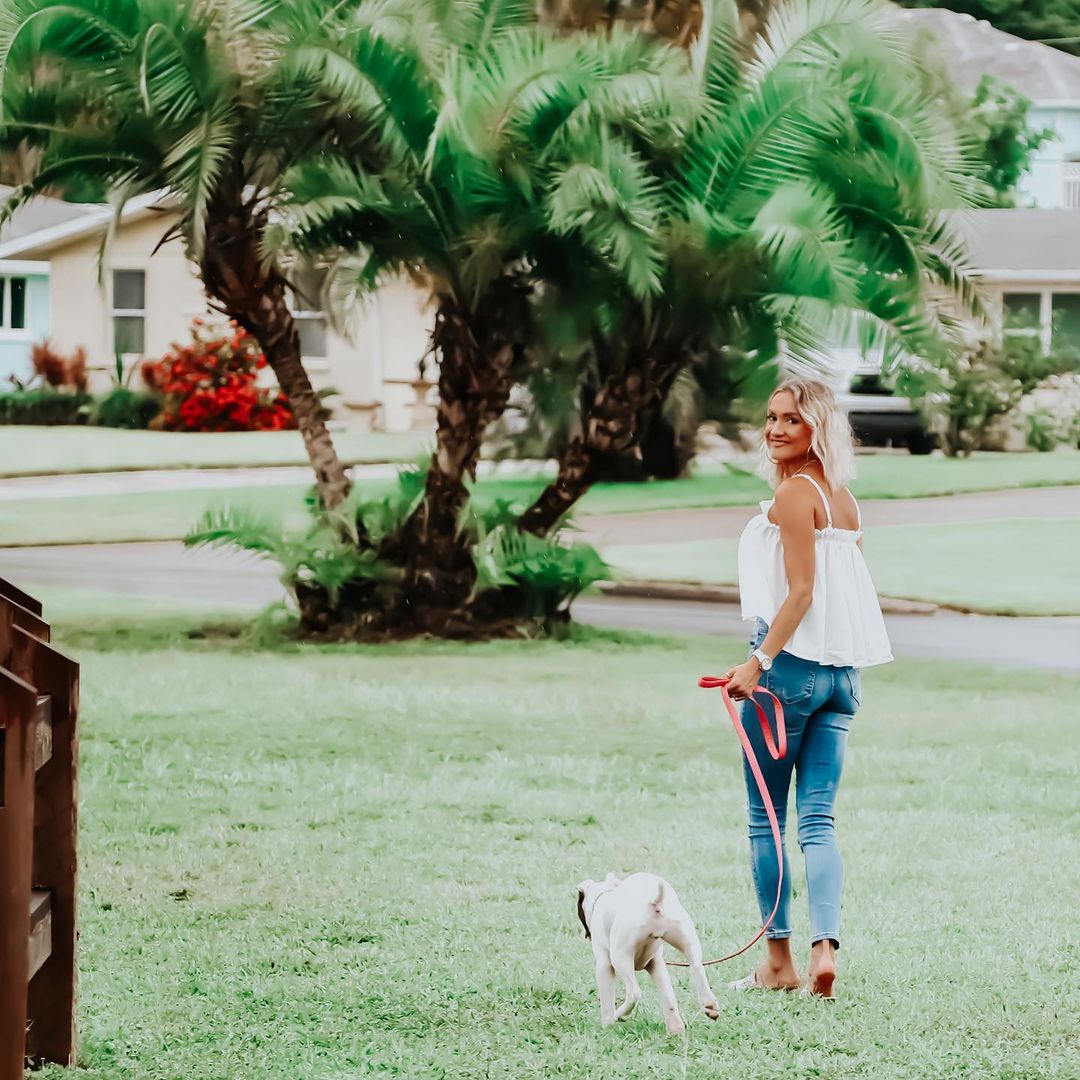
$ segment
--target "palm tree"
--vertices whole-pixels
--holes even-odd
[[[682,56],[620,29],[609,39],[559,39],[535,28],[529,6],[492,3],[484,34],[452,34],[438,80],[425,85],[435,119],[427,145],[404,159],[399,177],[374,178],[329,155],[296,168],[286,180],[295,195],[282,232],[305,250],[360,255],[357,280],[365,288],[390,271],[409,270],[430,291],[436,313],[431,345],[439,370],[436,442],[421,503],[401,534],[382,549],[388,560],[406,567],[412,606],[461,605],[472,590],[476,574],[469,533],[459,526],[487,427],[505,411],[510,391],[535,362],[534,295],[556,286],[566,296],[600,263],[628,295],[641,299],[655,287],[656,257],[650,245],[652,185],[622,128],[644,142],[671,142],[674,108],[664,107],[658,86],[688,81]],[[613,189],[629,212],[603,219],[603,244],[588,244],[577,223],[585,197],[596,187]]]
[[[578,392],[581,412],[577,431],[560,452],[559,474],[522,518],[522,527],[541,535],[554,527],[613,459],[637,446],[644,418],[657,409],[681,371],[696,360],[733,347],[769,365],[783,352],[788,363],[820,370],[830,342],[857,320],[865,332],[898,347],[932,352],[955,339],[956,319],[979,308],[979,300],[966,272],[964,246],[941,211],[980,197],[951,125],[926,97],[903,36],[886,7],[875,0],[793,0],[775,13],[749,62],[743,62],[737,18],[732,4],[715,3],[694,63],[702,90],[698,119],[676,158],[654,157],[663,255],[659,289],[643,306],[610,281],[595,291],[606,299],[588,323],[592,359]]]
[[[36,174],[16,191],[4,211],[8,214],[43,190],[90,182],[111,193],[119,210],[134,196],[159,191],[179,209],[178,233],[201,274],[210,302],[257,337],[298,422],[325,507],[341,505],[351,486],[322,419],[319,402],[301,362],[299,335],[288,304],[289,282],[287,264],[266,254],[266,236],[286,194],[282,175],[320,150],[337,151],[359,166],[378,171],[421,145],[430,127],[417,47],[434,23],[419,5],[407,21],[400,3],[328,5],[319,0],[7,0],[0,18],[0,65],[4,144],[32,148],[39,156]]]

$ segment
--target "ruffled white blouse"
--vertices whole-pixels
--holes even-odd
[[[783,650],[798,657],[829,666],[873,667],[894,660],[876,590],[858,541],[862,534],[860,510],[857,530],[833,528],[830,504],[821,486],[809,475],[798,474],[815,485],[825,503],[828,526],[815,531],[815,575],[812,604]],[[759,617],[770,624],[789,593],[779,526],[767,519],[774,500],[761,501],[761,511],[746,526],[739,540],[738,569],[742,616],[745,621]]]

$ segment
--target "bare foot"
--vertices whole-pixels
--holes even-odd
[[[834,987],[836,972],[835,951],[831,940],[826,940],[813,945],[808,976],[808,990],[812,995],[830,999],[835,998]]]
[[[793,965],[786,965],[776,968],[767,961],[757,969],[756,976],[758,984],[765,988],[773,990],[798,990],[801,984],[800,977]]]
[[[729,986],[733,989],[744,989],[797,990],[800,986],[800,980],[790,948],[790,939],[766,939],[766,956],[762,964],[749,976]]]

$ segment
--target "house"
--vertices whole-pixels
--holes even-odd
[[[1023,208],[974,211],[959,215],[960,227],[967,237],[971,261],[989,296],[998,302],[1006,333],[1038,335],[1045,350],[1052,348],[1080,351],[1080,210]]]
[[[109,387],[118,354],[129,367],[144,358],[160,358],[172,343],[187,340],[192,319],[210,314],[201,282],[176,238],[160,243],[177,219],[177,213],[156,196],[130,200],[117,222],[112,207],[40,198],[18,212],[0,234],[0,313],[0,382],[29,376],[31,345],[46,338],[62,354],[85,348],[93,391]],[[340,425],[353,429],[426,430],[434,425],[429,383],[419,379],[420,362],[428,348],[430,318],[417,291],[406,282],[394,282],[369,298],[355,319],[349,339],[336,332],[321,311],[311,310],[311,300],[292,297],[307,369],[316,389],[331,387],[339,392],[327,402]]]
[[[48,334],[50,322],[49,264],[45,262],[13,258],[0,261],[0,384],[6,384],[12,375],[23,379],[29,375],[29,348]],[[54,199],[43,198],[19,209],[3,229],[0,240],[13,240],[92,213],[95,208],[77,204],[70,204]],[[0,185],[0,200],[6,199],[13,189]]]
[[[1058,137],[1043,144],[1034,155],[1030,170],[1020,185],[1019,203],[1046,209],[1080,209],[1080,58],[1041,43],[1019,39],[967,14],[941,9],[912,9],[899,12],[902,20],[936,41],[951,78],[964,92],[973,93],[985,74],[1016,90],[1032,103],[1028,118],[1035,128],[1051,128]]]
[[[1053,128],[1057,137],[1038,148],[1019,187],[1020,208],[971,211],[957,216],[968,241],[972,264],[992,301],[996,301],[1007,333],[1038,335],[1044,347],[1080,348],[1080,58],[1042,44],[1013,37],[970,15],[937,9],[913,9],[900,12],[901,19],[937,42],[953,81],[963,90],[972,94],[986,74],[1013,88],[1032,102],[1029,115],[1032,126]]]

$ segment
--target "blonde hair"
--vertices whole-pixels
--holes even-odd
[[[821,462],[829,489],[834,492],[847,486],[856,474],[853,433],[847,416],[840,407],[832,389],[820,381],[799,377],[785,379],[774,391],[769,400],[782,391],[789,391],[794,397],[796,409],[802,418],[812,429],[811,453]],[[784,478],[779,467],[768,457],[768,449],[762,432],[759,450],[760,461],[759,472],[774,490]]]

